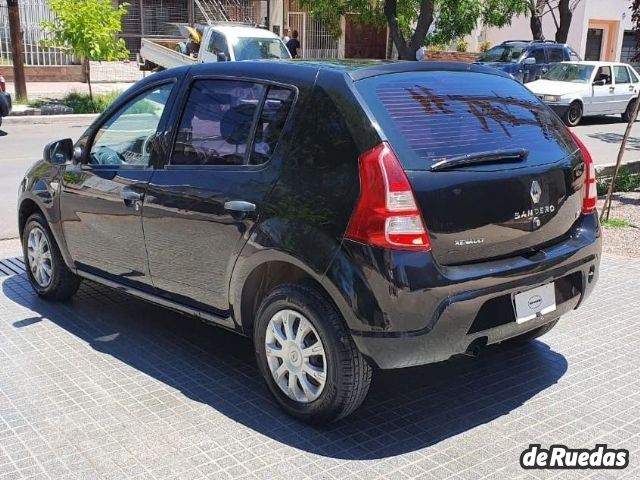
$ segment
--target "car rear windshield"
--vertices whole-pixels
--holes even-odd
[[[464,155],[493,151],[524,149],[529,151],[528,163],[542,164],[558,161],[572,154],[575,147],[565,127],[556,115],[523,86],[510,78],[474,72],[433,71],[392,74],[369,78],[357,82],[356,87],[406,168],[417,170],[428,168],[435,162]]]

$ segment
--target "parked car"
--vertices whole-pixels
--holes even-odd
[[[504,42],[490,49],[479,57],[478,63],[484,65],[496,68],[512,75],[521,82],[526,83],[536,80],[546,73],[551,66],[560,62],[572,60],[582,60],[579,56],[570,46],[550,41],[513,40]]]
[[[291,55],[283,42],[278,36],[266,29],[228,22],[199,27],[197,32],[185,25],[184,29],[191,29],[190,40],[186,40],[185,37],[155,39],[143,37],[139,57],[139,62],[141,70],[156,70],[200,63],[265,59],[290,59]],[[195,49],[195,53],[187,54],[190,49]],[[194,36],[201,37],[194,44]]]
[[[391,369],[442,361],[458,354],[474,355],[488,344],[528,341],[549,331],[561,316],[581,305],[593,290],[599,272],[601,231],[595,211],[596,189],[593,161],[581,141],[531,92],[503,72],[475,65],[422,62],[336,62],[288,61],[205,64],[168,70],[148,77],[124,93],[74,144],[68,139],[47,145],[43,158],[27,172],[19,188],[19,225],[29,281],[40,297],[62,301],[74,295],[82,279],[94,280],[253,338],[258,365],[268,387],[283,409],[302,420],[321,423],[353,413],[367,395],[374,368]]]
[[[589,116],[611,114],[620,114],[625,122],[629,121],[633,111],[634,103],[637,99],[640,85],[640,77],[633,67],[626,64],[607,62],[564,62],[551,68],[543,78],[527,85],[529,89],[552,108],[563,120],[569,126],[577,126],[584,116]]]
[[[4,77],[0,75],[0,125],[2,125],[2,118],[9,115],[12,109],[12,100],[10,94],[6,90],[6,83]]]

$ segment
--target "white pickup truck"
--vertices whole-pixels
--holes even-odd
[[[198,63],[225,61],[236,61],[256,59],[290,59],[291,55],[283,42],[278,36],[266,29],[234,24],[212,24],[204,27],[198,52],[190,55],[183,53],[183,48],[187,40],[183,38],[172,38],[150,39],[143,38],[138,62],[141,70],[157,70]]]

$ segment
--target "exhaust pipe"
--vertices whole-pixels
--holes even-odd
[[[466,350],[462,355],[471,357],[475,358],[479,356],[481,349],[486,346],[487,342],[487,337],[480,337],[475,340],[468,346]]]

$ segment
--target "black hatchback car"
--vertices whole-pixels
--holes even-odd
[[[561,316],[582,304],[596,284],[601,252],[601,233],[595,210],[596,194],[593,161],[582,144],[543,103],[518,82],[495,70],[473,65],[418,62],[396,63],[330,63],[293,61],[204,64],[156,73],[131,88],[95,121],[75,145],[68,138],[46,146],[43,159],[31,168],[20,185],[19,222],[29,280],[38,294],[50,300],[69,300],[83,279],[94,280],[253,338],[261,374],[280,405],[291,414],[310,423],[336,419],[351,413],[365,400],[374,368],[389,369],[438,362],[460,353],[474,354],[485,345],[532,339],[550,330]]]

